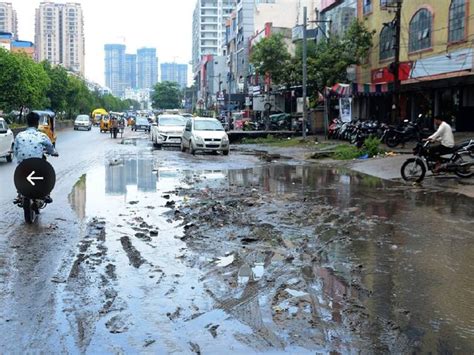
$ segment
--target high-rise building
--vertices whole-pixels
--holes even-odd
[[[42,2],[36,12],[35,32],[36,52],[36,58],[38,61],[47,60],[55,65],[61,65],[68,69],[84,76],[85,69],[85,44],[83,14],[81,5],[77,3],[66,3]]]
[[[0,2],[0,32],[7,32],[12,33],[14,39],[18,39],[17,15],[15,10],[13,8],[11,3],[4,2]]]
[[[125,57],[125,80],[127,88],[136,89],[137,87],[137,56],[134,54],[126,54]]]
[[[105,82],[107,87],[111,90],[113,95],[120,97],[122,97],[127,86],[126,79],[126,56],[125,52],[126,48],[125,45],[119,44],[104,44],[105,56]]]
[[[157,83],[158,79],[158,60],[155,48],[142,48],[137,50],[137,85],[139,89],[151,89]]]
[[[161,73],[161,82],[167,81],[174,82],[178,83],[181,88],[185,88],[187,85],[187,74],[188,68],[187,64],[167,63],[163,63],[160,65]]]
[[[193,14],[192,49],[192,56],[193,70],[194,72],[200,63],[203,56],[208,54],[215,55],[222,55],[223,46],[225,43],[225,23],[227,18],[233,10],[234,6],[235,0],[196,0],[196,6]]]

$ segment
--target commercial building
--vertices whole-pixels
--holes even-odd
[[[196,5],[193,13],[192,50],[192,59],[193,71],[195,74],[199,70],[199,66],[204,55],[222,55],[222,52],[225,39],[225,22],[227,18],[232,11],[234,7],[235,0],[196,0]]]
[[[161,78],[161,82],[167,81],[174,82],[178,83],[181,89],[187,87],[187,78],[188,66],[187,64],[167,63],[162,63],[160,66]]]
[[[412,0],[402,2],[401,15],[400,67],[399,74],[401,81],[400,118],[415,119],[420,113],[427,116],[442,115],[449,119],[458,131],[467,130],[474,130],[474,52],[472,41],[474,34],[474,7],[470,0]],[[354,108],[360,117],[372,117],[383,118],[393,110],[393,74],[390,69],[395,58],[394,25],[394,11],[390,7],[394,0],[375,1],[359,0],[359,18],[364,21],[370,30],[375,30],[374,45],[367,65],[358,68],[357,79],[358,87],[354,87],[353,94],[356,99]],[[360,89],[365,84],[365,90]]]
[[[127,86],[127,84],[125,80],[126,56],[125,54],[126,46],[122,44],[104,44],[105,56],[105,81],[106,85],[111,91],[114,96],[122,97]]]
[[[36,10],[35,35],[36,51],[35,58],[39,61],[47,60],[54,65],[61,65],[67,69],[79,74],[83,76],[85,71],[85,44],[83,14],[81,5],[77,3],[68,3],[62,4],[51,2],[42,2]]]
[[[142,48],[137,50],[137,87],[140,89],[149,89],[153,88],[158,81],[158,60],[155,48]]]
[[[0,32],[7,32],[12,33],[14,39],[18,39],[18,27],[16,10],[13,8],[11,3],[5,2],[0,2]]]

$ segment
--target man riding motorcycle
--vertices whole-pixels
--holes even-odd
[[[447,124],[441,116],[435,116],[434,121],[438,128],[436,132],[423,141],[438,142],[440,143],[430,146],[430,159],[436,162],[436,166],[433,172],[438,172],[441,165],[440,156],[452,153],[454,145],[454,138],[451,127],[448,123]]]
[[[59,156],[48,136],[43,133],[38,131],[40,116],[34,112],[30,112],[26,117],[28,128],[24,131],[17,134],[14,143],[14,155],[19,165],[23,160],[31,158],[43,158],[45,152],[53,156]],[[52,203],[52,198],[49,195],[44,198],[45,203]],[[16,203],[20,196],[18,196],[15,202]]]

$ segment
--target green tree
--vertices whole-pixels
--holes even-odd
[[[59,66],[52,66],[48,61],[44,61],[41,63],[51,82],[51,84],[46,94],[49,101],[49,106],[52,110],[56,112],[60,112],[65,111],[68,105],[67,98],[69,80],[67,71],[63,67]]]
[[[174,82],[165,81],[166,82],[158,83],[154,86],[154,88],[152,95],[152,104],[153,108],[158,109],[173,109],[181,107],[181,96],[182,94],[178,84]]]
[[[285,69],[289,63],[290,57],[287,47],[284,41],[284,37],[280,34],[275,34],[263,39],[253,47],[250,57],[250,61],[259,75],[269,75],[273,83],[277,84],[281,84],[288,79]]]
[[[3,49],[0,49],[0,109],[7,111],[16,110],[25,107],[33,108],[44,107],[48,102],[45,93],[48,89],[50,85],[50,79],[42,66],[34,61],[26,55],[22,53],[10,53]]]

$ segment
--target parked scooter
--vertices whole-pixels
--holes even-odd
[[[429,150],[430,142],[421,143],[420,141],[414,149],[414,153],[415,157],[407,159],[402,165],[401,170],[402,178],[407,181],[420,182],[424,179],[427,169],[436,173],[453,173],[462,178],[468,178],[474,175],[474,139],[470,139],[455,146],[452,153],[440,157],[441,164],[435,172],[436,162],[430,159]]]
[[[422,116],[421,113],[416,121],[412,121],[404,120],[399,126],[394,128],[390,128],[385,132],[384,137],[384,142],[388,147],[393,148],[400,144],[403,144],[409,141],[413,140],[418,141],[429,136],[428,132],[423,132],[420,126],[420,121]]]

